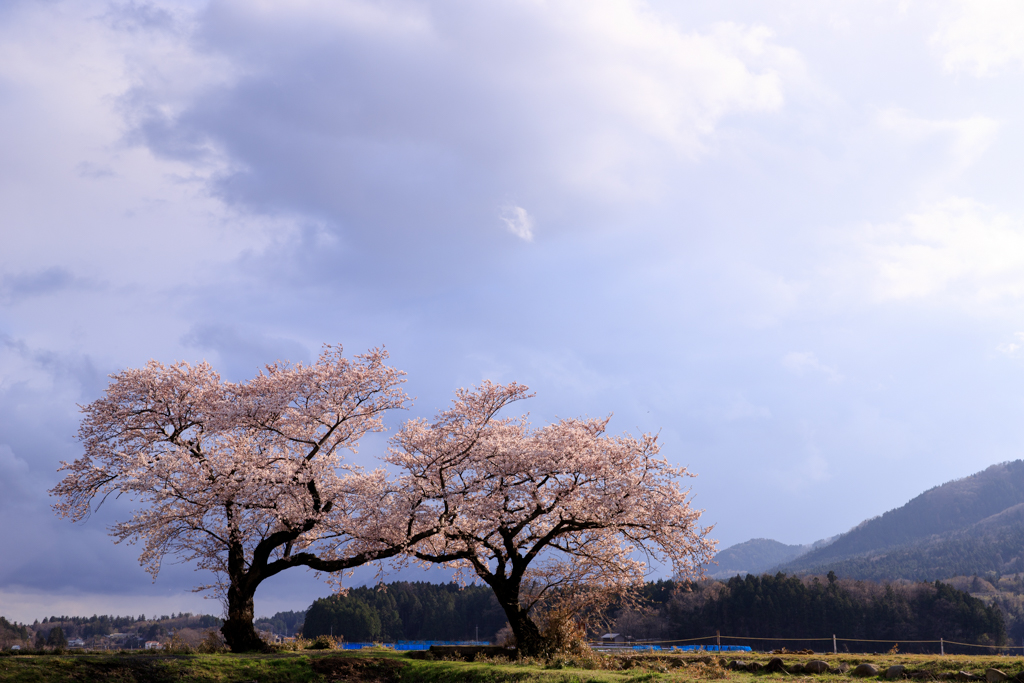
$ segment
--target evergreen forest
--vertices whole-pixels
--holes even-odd
[[[880,583],[838,579],[831,573],[825,577],[797,577],[781,574],[737,577],[724,582],[711,580],[692,583],[661,581],[646,583],[638,601],[628,607],[618,605],[605,615],[604,626],[635,640],[679,641],[721,634],[725,636],[771,639],[762,641],[735,640],[722,643],[756,645],[758,649],[782,647],[794,648],[831,649],[831,637],[887,642],[840,645],[840,649],[859,651],[891,647],[896,640],[944,640],[969,643],[1004,644],[1008,633],[1000,609],[946,583]],[[316,601],[308,610],[302,634],[308,638],[327,633],[352,641],[439,640],[471,640],[478,631],[480,639],[493,641],[506,620],[487,586],[399,582],[376,588],[360,588]],[[913,645],[900,645],[901,651],[914,651]],[[930,651],[936,648],[922,645],[919,650]],[[794,639],[822,639],[814,642]]]
[[[324,635],[340,636],[351,642],[414,640],[471,640],[476,639],[493,641],[497,633],[507,623],[490,587],[477,585],[460,586],[456,583],[434,584],[423,582],[395,582],[375,588],[367,587],[350,589],[346,595],[336,595],[315,601],[306,613],[303,635],[308,638]]]
[[[624,611],[616,617],[616,629],[637,639],[672,640],[699,638],[720,632],[724,636],[766,639],[757,641],[723,639],[723,644],[756,645],[757,649],[784,648],[832,649],[831,636],[881,642],[841,643],[839,650],[858,651],[888,650],[896,641],[944,640],[976,644],[1005,644],[1007,635],[1003,615],[999,608],[945,583],[879,583],[838,579],[832,572],[826,577],[798,577],[779,574],[730,578],[727,582],[708,581],[678,586],[666,581],[647,585],[642,609]],[[900,651],[935,651],[937,646],[900,644]],[[808,642],[796,639],[821,639]]]

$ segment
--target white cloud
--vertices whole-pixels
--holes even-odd
[[[980,115],[958,120],[935,120],[915,116],[902,109],[890,108],[879,113],[878,122],[883,129],[893,132],[908,143],[917,143],[936,138],[951,139],[950,151],[956,167],[961,170],[975,162],[994,142],[999,128],[999,122],[989,117]]]
[[[501,219],[505,224],[508,230],[518,237],[528,242],[532,241],[534,236],[533,232],[534,224],[534,220],[523,207],[515,206],[507,206],[502,209],[501,215]]]
[[[1008,356],[1014,357],[1018,355],[1017,352],[1024,348],[1024,332],[1018,332],[1014,334],[1014,341],[1001,343],[997,347],[998,351]]]
[[[785,355],[782,360],[783,366],[792,372],[800,376],[811,374],[816,374],[822,376],[831,381],[838,381],[844,378],[836,369],[822,363],[813,352],[808,352],[791,352]]]
[[[1009,297],[1016,299],[1024,294],[1024,221],[996,211],[978,202],[962,198],[951,198],[907,215],[897,222],[867,227],[866,234],[866,254],[876,294],[883,299],[912,299],[942,294],[977,302]]]
[[[112,13],[107,2],[92,2],[48,4],[16,3],[0,23],[0,78],[5,94],[0,103],[0,126],[19,134],[0,136],[0,202],[5,208],[4,248],[0,252],[0,271],[35,271],[64,267],[70,279],[100,277],[116,285],[179,282],[183,275],[204,279],[224,270],[214,267],[268,242],[268,235],[288,227],[278,220],[237,214],[207,192],[210,179],[231,170],[230,162],[206,140],[191,140],[191,159],[156,158],[149,150],[131,145],[124,134],[144,114],[147,121],[174,119],[198,95],[223,86],[236,77],[232,66],[217,56],[196,50],[189,38],[189,11],[151,12],[172,24],[139,26],[145,16],[128,16],[146,6],[128,5]],[[137,87],[158,79],[163,85],[159,107],[135,107]]]
[[[212,63],[199,72],[219,73],[226,80],[196,87],[187,69],[163,68],[154,60],[127,103],[138,130],[156,152],[183,155],[191,143],[199,152],[225,149],[238,170],[225,175],[224,193],[247,206],[288,207],[326,216],[366,233],[377,232],[364,222],[412,226],[419,233],[437,212],[467,210],[465,185],[471,181],[480,195],[525,197],[552,188],[606,200],[662,192],[661,171],[666,164],[687,163],[709,150],[722,118],[736,113],[777,111],[783,106],[785,81],[804,68],[797,52],[778,44],[769,28],[723,21],[699,32],[675,25],[640,2],[617,0],[498,0],[488,3],[366,3],[356,0],[316,1],[284,5],[223,0],[195,20],[198,50],[185,63],[209,55]],[[385,211],[402,211],[415,206],[419,218],[388,219]],[[435,223],[448,230],[457,222],[446,216]]]
[[[1024,65],[1024,4],[1016,0],[959,0],[952,5],[954,9],[945,16],[939,28],[932,36],[931,42],[940,51],[944,67],[951,72],[966,72],[978,76],[988,76],[1014,62],[1019,66]]]

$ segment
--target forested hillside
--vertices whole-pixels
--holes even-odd
[[[202,641],[208,631],[218,629],[222,622],[220,618],[208,615],[194,615],[189,612],[149,618],[142,614],[137,617],[104,615],[82,616],[50,616],[36,621],[31,624],[13,624],[0,615],[0,647],[5,649],[17,644],[24,648],[37,648],[57,646],[66,647],[74,639],[82,640],[81,646],[98,649],[135,649],[143,647],[145,641],[156,640],[164,643],[173,633],[180,641],[195,645]]]
[[[0,649],[6,649],[15,644],[27,644],[30,634],[27,625],[9,622],[5,617],[0,616]]]
[[[809,560],[800,560],[802,571],[818,574],[831,570],[842,576],[872,580],[937,580],[960,576],[985,575],[990,573],[1009,574],[1024,572],[1024,524],[1008,520],[1005,526],[980,525],[946,536],[929,539],[901,547],[843,559],[826,561],[811,565]]]
[[[647,583],[639,604],[627,609],[617,607],[610,611],[606,621],[622,634],[633,638],[671,641],[712,635],[719,630],[723,635],[769,638],[830,638],[833,633],[846,638],[917,640],[945,639],[965,642],[1000,644],[1006,639],[1006,629],[1000,609],[943,583],[890,584],[823,578],[799,578],[780,574],[684,584],[662,581]],[[350,641],[443,640],[473,639],[478,626],[480,639],[491,640],[506,621],[487,586],[469,586],[460,589],[456,584],[392,583],[383,590],[357,587],[346,596],[334,596],[316,601],[307,612],[303,634],[307,637],[331,633]],[[766,645],[794,647],[794,643],[781,640]]]
[[[968,562],[994,569],[995,554],[1003,555],[998,562],[1005,565],[1020,553],[1002,554],[1014,533],[1021,525],[1021,515],[1000,516],[1024,503],[1024,461],[1018,460],[992,466],[974,475],[938,486],[916,497],[903,506],[864,522],[826,546],[816,549],[780,566],[781,571],[814,573],[823,570],[833,569],[842,576],[933,579],[967,573],[963,569]],[[890,573],[888,567],[869,571],[864,561],[856,560],[844,566],[838,563],[870,553],[874,555],[899,548],[908,550],[892,562],[909,563],[921,544],[931,544],[930,558],[908,568],[912,573]],[[999,547],[987,548],[985,542],[963,545],[973,535],[967,530],[981,523]],[[944,550],[935,542],[948,539],[952,544]],[[962,556],[961,552],[979,555],[978,561]],[[1009,536],[998,530],[1002,527],[1010,527]],[[952,566],[959,561],[959,568]]]
[[[256,619],[254,623],[257,630],[268,632],[282,636],[292,636],[301,631],[305,617],[307,611],[283,611],[277,613],[271,617],[261,617]]]
[[[489,587],[476,585],[461,587],[456,583],[441,584],[397,582],[378,588],[357,588],[349,590],[347,595],[337,595],[318,600],[311,605],[306,614],[303,633],[306,638],[332,633],[349,641],[444,640],[471,640],[478,634],[480,639],[490,641],[506,623],[505,616]]]
[[[804,578],[779,575],[735,577],[726,582],[706,581],[694,584],[687,590],[660,590],[662,601],[653,596],[645,611],[629,611],[617,616],[616,630],[639,639],[670,640],[704,637],[720,631],[723,635],[781,639],[757,646],[795,646],[783,638],[830,638],[833,633],[841,637],[877,640],[929,640],[942,638],[964,642],[1002,644],[1006,637],[1006,627],[1000,610],[949,585],[940,583],[888,584],[826,578]],[[831,641],[809,645],[815,649],[831,648]],[[913,646],[901,645],[900,650],[911,651]]]

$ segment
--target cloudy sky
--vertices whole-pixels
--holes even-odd
[[[242,380],[275,359],[314,360],[322,343],[341,343],[349,353],[386,345],[417,399],[411,415],[431,416],[457,389],[487,380],[525,382],[538,394],[529,406],[533,421],[613,413],[613,431],[659,431],[665,456],[698,472],[692,491],[722,547],[758,536],[802,544],[841,532],[933,486],[1024,454],[1024,6],[1016,2],[632,2],[624,0],[493,0],[486,2],[399,0],[11,1],[0,4],[0,562],[0,614],[25,621],[51,614],[213,612],[221,607],[187,591],[204,580],[187,566],[168,565],[154,584],[136,563],[138,548],[114,546],[105,527],[127,509],[113,504],[79,526],[55,518],[46,491],[58,481],[57,463],[77,457],[78,406],[100,397],[110,372],[156,360],[210,360],[227,379]],[[330,588],[295,569],[260,589],[257,613],[303,608]],[[386,441],[366,440],[358,457],[370,463]]]

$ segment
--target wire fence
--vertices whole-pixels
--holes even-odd
[[[383,647],[400,651],[419,651],[428,650],[432,645],[443,646],[486,646],[491,644],[486,641],[451,641],[431,640],[413,641],[404,640],[389,642],[352,642],[344,641],[337,646],[341,649],[352,650]]]
[[[662,640],[633,640],[626,642],[593,641],[589,644],[598,651],[670,652],[697,652],[720,653],[765,651],[779,649],[788,645],[795,646],[824,643],[825,647],[803,647],[799,649],[813,649],[819,652],[839,652],[841,644],[846,646],[844,652],[864,652],[849,648],[848,644],[876,644],[887,650],[908,646],[914,651],[921,652],[928,650],[935,654],[967,654],[971,652],[987,651],[997,654],[1024,656],[1024,645],[1000,645],[958,642],[941,638],[934,640],[906,640],[847,638],[834,636],[822,638],[787,638],[716,635],[684,639]],[[491,644],[486,641],[454,641],[425,640],[421,641],[365,642],[339,642],[339,648],[350,650],[379,647],[384,647],[400,651],[417,651],[428,650],[432,645],[445,646],[485,646]],[[959,648],[969,648],[968,652],[959,652]]]
[[[599,650],[665,651],[688,652],[702,651],[707,652],[749,652],[781,649],[787,645],[794,646],[824,643],[825,647],[812,648],[804,647],[799,649],[815,649],[819,652],[839,653],[841,644],[843,652],[864,652],[850,648],[848,644],[877,644],[890,651],[909,646],[911,651],[921,653],[927,651],[936,654],[967,654],[987,651],[996,654],[1024,656],[1024,645],[969,643],[947,640],[942,638],[931,640],[911,640],[848,638],[835,636],[820,638],[793,638],[716,635],[684,639],[662,640],[631,640],[627,642],[593,641],[590,646]],[[736,641],[753,643],[749,645],[736,644]],[[960,648],[968,648],[967,652],[960,652]]]

